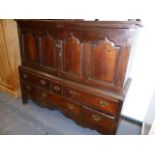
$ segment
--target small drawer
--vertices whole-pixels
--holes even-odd
[[[29,72],[21,71],[21,76],[22,80],[23,80],[27,82],[31,83],[35,85],[38,85],[45,88],[49,89],[50,87],[50,81],[49,80],[45,78],[40,76],[41,75],[34,74]]]
[[[81,113],[81,117],[85,119],[82,120],[86,122],[83,122],[87,125],[86,126],[97,130],[105,134],[111,134],[115,132],[114,129],[114,123],[115,118],[111,116],[109,116],[103,113],[97,111],[86,106],[83,106]]]
[[[42,105],[49,108],[55,108],[62,109],[64,111],[72,113],[77,115],[80,114],[81,108],[78,104],[75,104],[67,100],[66,99],[59,96],[55,95],[51,93],[49,93],[43,90],[39,89],[38,88],[38,92],[37,96],[38,100],[41,104]]]
[[[65,96],[69,98],[74,101],[78,102],[82,104],[84,104],[88,106],[90,106],[96,109],[107,113],[112,115],[116,115],[119,107],[119,104],[116,102],[118,101],[108,100],[100,96],[98,96],[91,94],[88,93],[74,88],[64,87],[64,92]]]
[[[37,92],[37,91],[35,87],[27,83],[23,82],[22,81],[21,87],[23,95],[27,97],[28,98],[32,99],[36,99],[37,95],[36,96]]]
[[[55,81],[52,81],[52,85],[51,88],[52,86],[52,91],[57,94],[59,95],[63,95],[63,84],[59,82]]]

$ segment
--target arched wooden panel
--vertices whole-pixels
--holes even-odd
[[[118,55],[118,51],[119,47],[115,47],[114,43],[110,41],[106,38],[103,40],[99,41],[97,45],[95,46],[93,50],[92,63],[92,74],[93,78],[98,80],[105,81],[111,83],[113,82],[115,75],[117,65]]]
[[[40,60],[41,58],[41,64],[45,66],[55,67],[55,42],[50,35],[46,35],[42,37],[41,38],[41,55]]]
[[[24,45],[24,54],[26,61],[35,62],[37,61],[37,59],[36,46],[35,39],[31,33],[30,32],[25,34],[24,35],[24,40],[23,45],[24,43],[23,47]]]
[[[79,40],[73,36],[69,36],[71,37],[68,37],[66,41],[64,41],[63,50],[63,71],[71,74],[77,75],[81,75],[82,69],[81,70],[82,58],[82,50],[81,46],[82,46]]]

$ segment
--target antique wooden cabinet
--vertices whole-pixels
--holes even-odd
[[[118,124],[122,106],[130,81],[126,75],[127,66],[132,42],[137,28],[141,23],[138,21],[95,21],[73,20],[17,20],[19,32],[21,53],[22,64],[19,68],[20,72],[21,87],[23,103],[27,103],[27,99],[31,99],[36,103],[41,106],[53,109],[56,108],[62,111],[67,116],[74,120],[80,125],[94,129],[104,134],[115,134]]]

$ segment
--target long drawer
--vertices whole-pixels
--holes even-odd
[[[69,101],[62,97],[56,95],[51,92],[47,92],[47,91],[41,89],[37,89],[37,97],[40,104],[45,107],[52,108],[56,108],[67,111],[74,114],[79,115],[81,111],[81,109],[80,105],[76,104],[73,103]]]
[[[64,86],[64,95],[69,98],[73,101],[80,102],[78,103],[84,104],[91,107],[96,109],[100,111],[102,111],[108,113],[112,115],[116,115],[119,108],[119,104],[118,101],[110,100],[107,99],[103,97],[92,94],[91,94],[88,92],[87,92],[77,89],[66,86]]]
[[[98,129],[100,132],[104,132],[106,134],[110,134],[114,132],[113,130],[114,120],[115,122],[115,117],[113,117],[104,113],[100,112],[99,112],[88,107],[74,102],[69,101],[68,99],[45,91],[45,90],[38,89],[37,92],[38,92],[37,95],[39,103],[43,106],[49,108],[57,108],[61,110],[68,116],[73,119],[74,117],[74,120],[85,127],[89,127],[94,129]]]

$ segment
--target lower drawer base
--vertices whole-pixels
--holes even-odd
[[[38,105],[41,107],[52,109],[57,109],[61,111],[64,115],[70,118],[76,122],[77,124],[87,128],[95,129],[96,130],[102,134],[115,134],[117,127],[117,125],[118,121],[116,117],[108,115],[81,104],[73,102],[64,97],[54,94],[51,93],[51,92],[40,89],[30,85],[26,85],[24,84],[22,89],[26,91],[22,93],[23,95],[23,103],[25,104],[27,103],[27,99],[31,99],[32,100]]]

